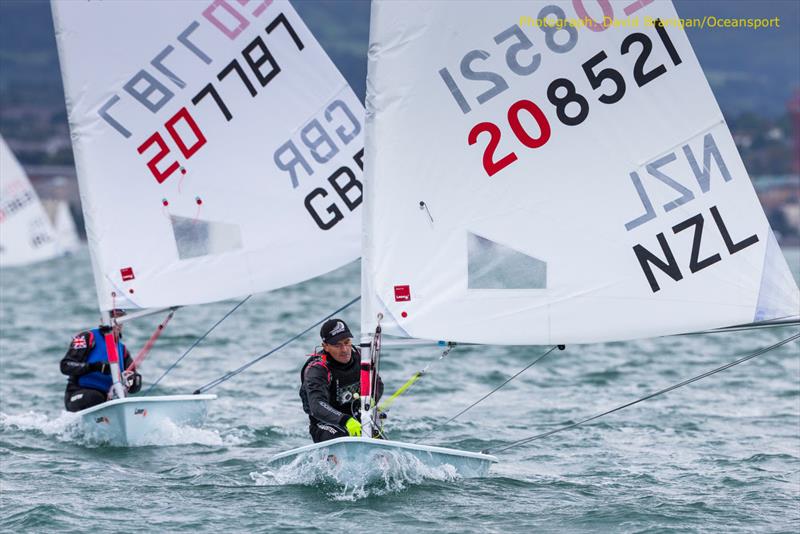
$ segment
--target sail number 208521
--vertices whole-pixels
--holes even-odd
[[[513,103],[507,110],[507,121],[518,141],[527,148],[536,149],[546,144],[550,138],[552,129],[545,110],[531,100],[523,99]],[[567,126],[579,126],[589,117],[590,103],[569,78],[560,77],[551,81],[547,87],[547,98],[558,121]],[[581,64],[584,76],[592,90],[598,91],[606,80],[611,83],[605,85],[614,89],[609,93],[602,93],[596,98],[600,103],[608,105],[618,103],[626,94],[625,78],[619,70],[600,65],[610,57],[605,50],[600,50]],[[506,64],[511,72],[519,76],[528,76],[537,70],[543,60],[540,53],[532,54],[526,62],[521,60],[520,53],[533,48],[534,44],[518,25],[513,25],[494,37],[495,44],[512,42],[505,51]],[[639,50],[633,69],[633,78],[638,88],[646,85],[667,72],[665,64],[649,65],[648,60],[653,50],[653,39],[645,33],[636,32],[627,35],[621,43],[619,51],[620,56]],[[482,133],[489,133],[482,160],[486,175],[492,176],[517,160],[517,153],[497,154],[502,132],[495,122],[484,121],[473,126],[467,136],[468,145],[475,145]],[[540,21],[554,15],[561,22],[540,26],[547,47],[554,53],[561,54],[571,51],[577,43],[578,31],[567,23],[564,10],[557,6],[546,6],[539,13]],[[483,104],[509,88],[508,82],[498,73],[475,69],[473,63],[488,59],[491,53],[481,50],[471,50],[461,59],[460,70],[464,80],[491,82],[492,87],[476,96],[477,104]],[[460,87],[447,68],[441,68],[439,75],[463,114],[471,113],[472,109]],[[682,60],[663,25],[656,19],[655,32],[674,67],[681,64]],[[534,119],[539,130],[538,134],[532,134],[523,127],[520,117],[523,110]],[[556,39],[558,32],[566,32],[567,41],[559,45]],[[589,27],[594,31],[604,31],[604,26]],[[581,13],[580,2],[574,2],[577,12]]]

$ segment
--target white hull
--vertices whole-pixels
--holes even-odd
[[[273,456],[268,463],[277,467],[312,458],[318,457],[321,462],[330,462],[336,465],[358,464],[373,465],[380,461],[380,457],[392,454],[410,455],[428,467],[452,466],[460,477],[467,478],[483,477],[487,475],[491,464],[499,462],[496,457],[480,453],[386,440],[366,438],[343,437],[290,450]]]
[[[160,430],[169,425],[197,426],[205,419],[208,401],[217,399],[217,395],[183,395],[140,397],[131,397],[114,400],[77,412],[81,417],[82,430],[90,440],[121,446],[136,446],[156,443]]]

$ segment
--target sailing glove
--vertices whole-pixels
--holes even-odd
[[[348,432],[349,436],[354,437],[361,437],[361,432],[362,426],[360,422],[356,419],[351,417],[347,421],[345,426]]]
[[[110,375],[110,367],[108,362],[93,362],[88,365],[88,372],[99,372],[106,375]]]

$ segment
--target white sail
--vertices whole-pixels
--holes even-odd
[[[670,1],[594,3],[587,13],[582,2],[386,2],[372,4],[367,102],[362,331],[373,332],[377,315],[383,313],[384,332],[416,338],[497,344],[539,344],[596,342],[674,334],[799,314],[799,291],[778,247],[724,119]],[[615,21],[605,28],[586,19],[604,20]]]
[[[24,265],[54,258],[60,254],[54,229],[42,206],[40,200],[24,170],[2,137],[0,137],[0,266],[9,266]]]
[[[74,252],[80,246],[80,242],[75,221],[70,211],[69,204],[62,200],[57,202],[53,222],[59,247],[62,252]]]
[[[53,0],[52,5],[87,234],[101,309],[120,307],[148,308],[208,302],[291,285],[336,268],[360,256],[360,224],[363,106],[289,3],[277,0],[174,2],[89,2]]]
[[[80,241],[74,219],[70,211],[69,205],[65,200],[53,199],[49,199],[42,202],[43,207],[50,220],[53,225],[58,248],[61,253],[67,254],[76,251],[80,245]]]

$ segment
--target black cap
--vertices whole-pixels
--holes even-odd
[[[354,337],[353,336],[345,322],[340,319],[330,319],[321,326],[320,335],[324,343],[333,344],[345,339]]]

